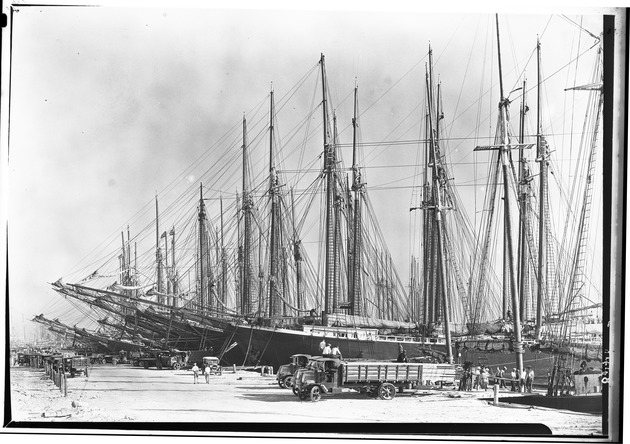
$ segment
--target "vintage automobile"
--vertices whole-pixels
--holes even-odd
[[[295,354],[291,356],[292,362],[288,364],[281,365],[277,373],[277,379],[278,383],[281,388],[292,388],[293,384],[293,378],[295,373],[298,369],[306,367],[312,355],[306,354]]]
[[[295,375],[293,391],[301,400],[310,399],[315,402],[320,400],[322,394],[328,393],[333,394],[339,393],[346,389],[351,389],[387,400],[393,399],[397,392],[420,385],[433,385],[454,384],[456,373],[455,365],[448,364],[406,363],[375,361],[344,361],[337,358],[320,357],[311,359],[306,367],[297,371]]]
[[[208,366],[210,367],[210,374],[222,375],[222,368],[218,357],[214,357],[206,356],[207,357],[203,357],[202,364],[203,364],[201,370],[202,374],[205,371],[205,367]]]
[[[63,367],[64,371],[69,374],[73,377],[78,374],[86,376],[88,375],[89,358],[85,356],[73,356],[69,357],[62,357]]]
[[[184,357],[182,353],[160,353],[159,357],[161,368],[169,368],[174,370],[178,370],[182,368],[184,360]]]
[[[110,363],[114,365],[117,365],[120,359],[120,354],[104,354],[100,353],[98,354],[94,354],[90,356],[90,364],[103,364]]]

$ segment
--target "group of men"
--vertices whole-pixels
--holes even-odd
[[[534,371],[531,366],[527,366],[527,368],[519,372],[515,367],[510,374],[511,382],[511,391],[518,392],[523,392],[532,393],[532,386],[534,378]],[[504,367],[505,371],[507,369]]]
[[[510,388],[512,392],[524,392],[531,393],[534,377],[534,371],[530,365],[520,372],[514,367],[509,374],[506,366],[498,367],[493,375],[489,367],[483,366],[471,367],[464,369],[464,374],[460,383],[460,390],[469,391],[479,389],[487,390],[489,381],[494,376],[495,384],[499,383],[499,388],[507,388],[506,382],[510,381]]]
[[[329,343],[324,339],[323,339],[319,346],[322,356],[328,356],[337,357],[342,360],[342,355],[339,349],[336,345],[332,348],[330,343]]]
[[[201,370],[200,369],[197,365],[197,363],[194,363],[192,370],[194,378],[194,384],[198,383],[199,374]],[[211,369],[209,365],[210,364],[206,364],[206,365],[204,370],[205,380],[208,385],[210,381],[210,377]]]

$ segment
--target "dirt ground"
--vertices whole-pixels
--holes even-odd
[[[28,428],[28,422],[89,422],[98,427],[99,422],[209,423],[417,423],[463,423],[490,424],[498,422],[507,423],[541,423],[549,427],[554,435],[602,436],[602,416],[568,411],[510,404],[491,405],[492,391],[461,392],[443,389],[407,391],[388,401],[370,398],[353,391],[332,396],[325,394],[319,402],[301,401],[289,390],[280,388],[274,377],[252,372],[227,370],[221,375],[213,375],[207,385],[201,376],[199,385],[194,385],[192,372],[183,370],[160,370],[120,365],[104,364],[91,367],[89,377],[81,376],[68,379],[67,398],[44,375],[43,370],[17,367],[11,368],[11,411],[13,420]],[[501,392],[500,396],[509,396],[509,392]]]

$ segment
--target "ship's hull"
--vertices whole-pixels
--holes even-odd
[[[456,352],[457,356],[456,360],[461,364],[468,361],[477,366],[488,366],[493,374],[498,367],[507,367],[507,378],[513,368],[516,368],[516,356],[514,352],[496,351],[463,350]],[[531,366],[535,375],[534,382],[538,384],[546,383],[548,375],[552,371],[554,360],[553,356],[549,354],[540,352],[534,352],[526,349],[523,353],[523,364],[524,368]]]
[[[320,328],[310,330],[294,329],[282,329],[245,325],[231,325],[226,331],[229,343],[236,342],[237,346],[224,356],[224,360],[233,364],[250,366],[261,365],[268,365],[276,368],[291,361],[291,355],[301,353],[316,355],[322,355],[320,344],[324,338],[328,343],[339,348],[344,358],[351,359],[384,360],[392,361],[397,359],[401,348],[405,351],[408,359],[421,358],[444,358],[447,352],[445,340],[407,335],[403,336],[393,335],[361,335],[361,329]],[[494,373],[497,367],[507,367],[509,371],[516,366],[515,353],[506,351],[482,351],[471,349],[458,349],[453,347],[454,363],[459,364],[469,361],[476,365],[489,366]],[[531,366],[535,372],[536,380],[545,381],[553,366],[553,355],[526,349],[523,355],[524,367]],[[356,331],[358,337],[353,337]]]
[[[482,365],[490,367],[493,372],[499,367],[507,367],[509,373],[516,365],[516,358],[510,340],[484,339],[474,339],[476,340],[457,341],[454,345],[456,360],[461,364],[468,361],[477,366]],[[523,359],[524,368],[531,366],[534,371],[536,384],[546,385],[554,365],[554,358],[557,354],[550,348],[541,348],[539,344],[524,344]],[[573,347],[572,361],[574,365],[573,371],[578,369],[583,360],[588,363],[601,361],[601,349],[598,355],[592,351],[598,347],[592,345],[588,347]]]
[[[364,330],[352,328],[345,329],[320,327],[312,330],[292,329],[282,329],[245,325],[232,325],[226,331],[229,343],[237,342],[237,346],[224,355],[224,360],[237,365],[264,365],[273,366],[275,370],[281,365],[291,362],[291,355],[299,353],[322,355],[320,344],[324,339],[333,347],[337,345],[344,359],[358,359],[394,361],[398,358],[401,346],[409,359],[425,356],[433,352],[442,356],[447,352],[444,341],[413,336],[381,335],[365,334]]]

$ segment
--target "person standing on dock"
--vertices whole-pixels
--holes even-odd
[[[525,388],[528,393],[532,393],[532,386],[534,378],[534,371],[531,366],[528,366],[527,369],[526,373]]]
[[[505,380],[504,378],[506,377],[507,367],[504,366],[503,368],[500,368],[500,386],[498,387],[506,389],[506,386]]]
[[[210,365],[206,363],[204,371],[205,379],[206,383],[209,384],[210,376]]]
[[[514,367],[510,375],[511,381],[511,391],[513,392],[517,391],[518,382],[517,369],[515,368]]]
[[[324,354],[323,352],[327,344],[325,338],[320,342],[319,347],[321,353]]]
[[[525,392],[525,386],[527,377],[527,373],[525,369],[524,369],[520,371],[519,390],[521,392]]]
[[[197,384],[198,382],[199,370],[200,370],[196,363],[195,362],[192,368],[194,379],[194,384]]]
[[[478,365],[478,367],[473,368],[472,374],[473,384],[473,389],[476,390],[479,388],[480,382],[480,377],[481,369]]]
[[[486,390],[488,389],[488,384],[490,373],[488,368],[486,367],[482,367],[480,374],[481,384],[481,389]]]

